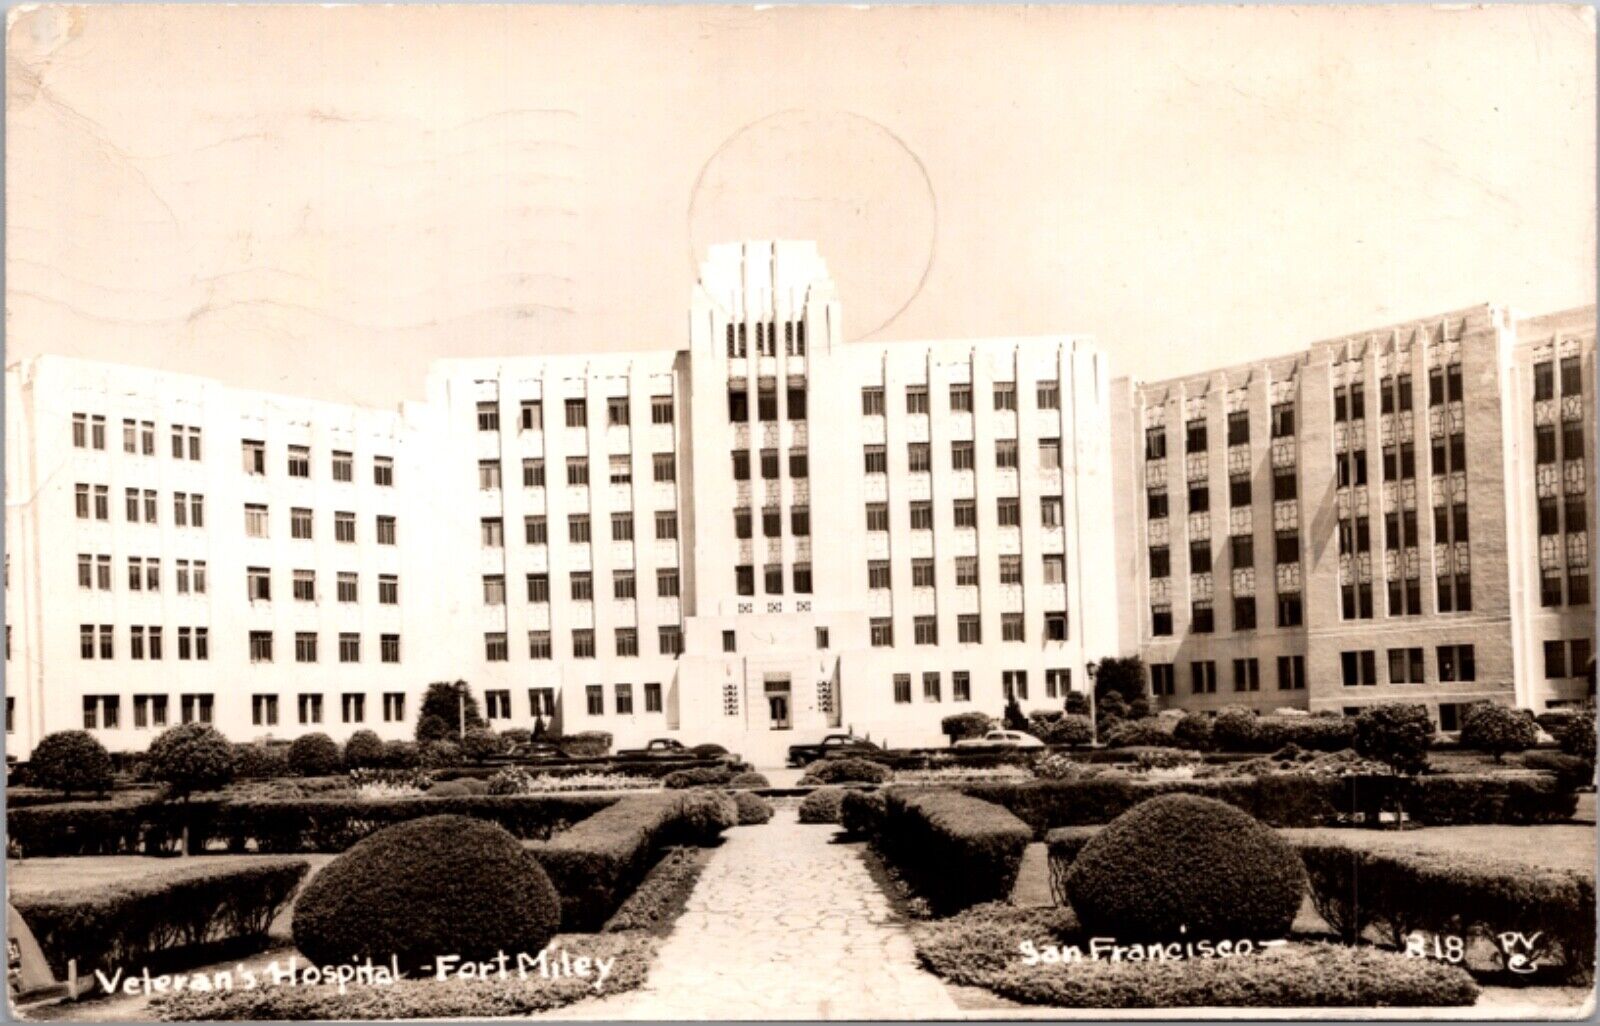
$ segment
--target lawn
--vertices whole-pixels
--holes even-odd
[[[186,857],[109,856],[15,859],[7,860],[6,881],[11,893],[40,893],[49,891],[74,890],[115,883],[181,868],[210,864],[240,865],[242,860],[253,860],[255,855],[197,855]],[[297,855],[312,865],[307,879],[335,856],[323,854]]]
[[[1596,838],[1593,826],[1559,824],[1542,826],[1468,825],[1394,831],[1354,828],[1281,829],[1281,834],[1294,839],[1323,838],[1334,839],[1376,851],[1408,851],[1471,855],[1507,860],[1550,869],[1569,869],[1588,874],[1593,872],[1596,858]]]

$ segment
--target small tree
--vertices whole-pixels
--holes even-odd
[[[1586,702],[1570,722],[1561,727],[1556,739],[1565,754],[1586,759],[1593,763],[1596,757],[1596,708],[1592,702]]]
[[[343,755],[343,762],[346,769],[382,767],[385,760],[385,748],[383,742],[374,731],[363,729],[352,734],[345,744]]]
[[[1233,752],[1247,752],[1256,750],[1259,727],[1257,716],[1250,710],[1244,707],[1232,706],[1221,711],[1215,718],[1211,727],[1210,742],[1218,751]]]
[[[416,768],[420,763],[421,759],[417,743],[398,740],[392,740],[384,743],[383,750],[383,765],[388,768],[395,769],[409,769]]]
[[[1072,715],[1088,715],[1090,711],[1090,703],[1087,693],[1078,691],[1069,691],[1066,696],[1064,706],[1065,713]]]
[[[153,741],[146,755],[149,777],[165,784],[169,796],[185,798],[197,791],[214,790],[223,787],[233,779],[235,767],[235,754],[232,744],[213,727],[198,722],[170,727]]]
[[[1004,711],[1003,719],[1005,730],[1028,731],[1028,722],[1014,694],[1008,698]]]
[[[1098,724],[1103,729],[1114,723],[1127,718],[1129,710],[1128,704],[1120,692],[1113,691],[1101,696],[1097,696],[1096,705],[1096,711]]]
[[[501,737],[486,727],[476,727],[468,730],[461,744],[462,755],[470,761],[481,763],[501,750]]]
[[[424,715],[419,721],[415,733],[417,744],[426,744],[442,741],[457,741],[457,732],[454,726],[437,715]]]
[[[1184,747],[1203,752],[1212,746],[1213,718],[1205,713],[1191,711],[1186,713],[1175,726],[1173,734],[1174,741]]]
[[[468,730],[486,725],[475,698],[464,680],[451,682],[436,682],[429,684],[421,704],[416,738],[419,742],[448,739],[458,741],[464,712],[464,727]],[[444,723],[445,733],[434,736],[437,726],[429,725],[430,734],[425,737],[424,728],[430,716]]]
[[[980,737],[993,727],[993,719],[986,714],[979,712],[967,712],[944,717],[941,721],[941,730],[949,739],[952,744],[960,740]]]
[[[1352,746],[1359,755],[1386,763],[1397,773],[1411,775],[1425,770],[1428,765],[1428,752],[1434,733],[1432,722],[1424,705],[1410,703],[1383,703],[1367,707],[1356,719]]]
[[[1503,762],[1504,753],[1524,751],[1537,743],[1537,728],[1531,716],[1520,710],[1485,702],[1470,706],[1461,724],[1460,740],[1461,746],[1491,754],[1497,763]]]
[[[1100,660],[1095,680],[1095,688],[1097,703],[1111,694],[1119,694],[1128,703],[1146,695],[1145,673],[1142,661],[1138,655],[1125,657],[1111,657]]]
[[[338,772],[341,764],[341,754],[337,745],[326,733],[316,732],[297,737],[288,750],[288,766],[296,776],[325,776]]]
[[[60,791],[69,796],[76,792],[102,794],[112,787],[112,768],[109,754],[98,740],[84,730],[71,730],[48,734],[36,746],[28,763],[28,777],[33,786]]]
[[[1052,721],[1046,735],[1042,735],[1042,739],[1052,744],[1060,744],[1076,747],[1089,744],[1093,736],[1092,723],[1087,715],[1073,714],[1064,714],[1058,719]]]

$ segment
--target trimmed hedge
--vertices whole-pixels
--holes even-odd
[[[854,757],[838,757],[819,760],[806,767],[800,783],[805,784],[870,783],[886,783],[893,775],[891,768],[876,761]]]
[[[749,790],[737,790],[730,793],[735,803],[738,815],[738,825],[755,825],[768,822],[773,817],[774,809],[770,802]]]
[[[1050,884],[1052,899],[1060,906],[1068,903],[1065,883],[1067,872],[1084,846],[1104,828],[1100,824],[1057,828],[1050,830],[1045,837]]]
[[[836,786],[819,787],[804,797],[796,814],[800,823],[813,824],[836,824],[841,822],[841,812],[842,802],[847,790]]]
[[[626,796],[549,840],[528,845],[549,876],[562,900],[562,928],[567,931],[597,931],[645,876],[669,844],[697,843],[701,838],[686,835],[693,833],[683,821],[684,795],[653,793]]]
[[[1038,838],[1057,827],[1107,823],[1146,799],[1169,793],[1194,794],[1225,801],[1274,827],[1309,827],[1341,823],[1359,814],[1374,822],[1379,811],[1402,799],[1408,816],[1425,825],[1556,823],[1572,818],[1578,796],[1544,774],[1446,774],[1406,778],[1390,776],[1335,777],[1285,773],[1251,777],[1223,777],[1180,780],[1154,780],[1120,777],[1016,783],[980,782],[960,786],[961,793],[1006,807],[1033,828]]]
[[[239,801],[219,799],[118,805],[103,803],[66,803],[7,810],[8,835],[23,857],[178,853],[185,826],[189,831],[189,851],[198,854],[215,847],[238,853],[253,850],[264,853],[341,852],[373,832],[396,823],[432,815],[459,814],[495,822],[521,839],[542,839],[617,802],[616,796],[572,793],[517,796],[415,797],[364,800],[343,798]]]
[[[1309,875],[1311,896],[1320,915],[1346,939],[1354,939],[1369,927],[1376,927],[1401,948],[1406,934],[1418,930],[1439,933],[1492,935],[1513,930],[1541,937],[1533,958],[1559,953],[1567,981],[1588,982],[1594,970],[1596,909],[1593,877],[1573,871],[1543,868],[1461,852],[1369,850],[1336,838],[1312,837],[1295,841]]]
[[[292,927],[295,946],[311,963],[322,965],[395,958],[404,972],[426,971],[438,955],[456,954],[464,961],[490,960],[500,953],[530,953],[542,950],[558,929],[559,898],[536,858],[502,827],[461,816],[434,816],[395,825],[368,837],[329,863],[313,879],[295,904]]]
[[[886,799],[882,791],[875,790],[869,791],[849,790],[841,798],[839,822],[849,835],[870,840],[877,838],[887,814]]]
[[[663,786],[669,789],[682,789],[700,786],[716,786],[728,784],[733,778],[733,772],[723,765],[718,767],[701,767],[678,770],[667,774],[662,779]]]
[[[1531,770],[1547,772],[1553,775],[1559,789],[1573,790],[1595,784],[1595,766],[1592,760],[1553,751],[1535,751],[1523,754],[1521,761],[1523,766]]]
[[[1027,825],[1000,806],[952,791],[893,788],[883,792],[884,812],[878,835],[880,848],[937,911],[956,910],[987,901],[1005,899],[1012,892],[1024,850],[1033,837]]]
[[[120,882],[81,889],[40,893],[12,892],[9,899],[33,933],[57,978],[66,978],[68,959],[76,959],[79,977],[91,976],[95,969],[135,971],[157,953],[209,943],[264,937],[271,922],[290,901],[309,867],[305,860],[286,858],[243,858],[178,868]]]

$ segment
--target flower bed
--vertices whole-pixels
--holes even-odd
[[[102,968],[110,971],[144,964],[153,955],[207,944],[262,938],[276,915],[288,904],[309,868],[305,859],[249,857],[182,867],[124,881],[79,889],[11,894],[11,902],[32,931],[57,978],[66,978],[68,959],[76,959],[80,978]]]
[[[1149,961],[1084,957],[1076,961],[1048,960],[1047,954],[1076,946],[1081,953],[1090,951],[1090,939],[1079,936],[1073,915],[1065,909],[1021,909],[999,904],[980,905],[952,918],[913,926],[913,936],[921,964],[954,983],[981,987],[1020,1002],[1065,1008],[1300,1007],[1457,1006],[1474,1004],[1479,990],[1468,974],[1453,966],[1371,948],[1300,942],[1230,957],[1169,957],[1174,945],[1164,947],[1164,956]]]

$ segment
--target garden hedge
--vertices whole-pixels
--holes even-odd
[[[616,796],[574,793],[506,796],[418,797],[379,799],[312,798],[283,800],[234,800],[220,799],[116,805],[105,803],[66,803],[7,810],[8,835],[23,857],[178,853],[186,826],[192,854],[217,847],[232,852],[255,851],[265,853],[340,852],[387,825],[427,816],[456,813],[495,822],[521,839],[542,839],[615,803]]]
[[[1119,777],[1061,781],[979,782],[960,786],[961,793],[1004,806],[1029,825],[1039,839],[1055,827],[1107,823],[1144,800],[1168,793],[1194,794],[1227,802],[1274,827],[1311,827],[1345,822],[1357,814],[1375,822],[1377,812],[1403,801],[1407,815],[1423,825],[1499,824],[1539,824],[1569,820],[1576,809],[1577,795],[1544,773],[1505,774],[1446,774],[1408,778],[1391,776],[1337,777],[1300,774],[1157,780]]]
[[[669,844],[698,843],[693,825],[683,818],[685,794],[650,793],[626,796],[548,840],[528,845],[546,871],[562,900],[561,928],[565,931],[597,931],[645,876]]]
[[[309,867],[304,859],[265,857],[209,861],[110,884],[71,890],[30,893],[13,889],[9,899],[33,933],[58,980],[66,978],[68,959],[76,959],[79,978],[91,977],[95,969],[137,971],[159,953],[205,944],[263,938],[271,922],[290,901]]]
[[[880,850],[901,869],[934,909],[943,912],[1008,897],[1014,885],[1024,850],[1033,837],[1027,825],[1001,806],[952,791],[892,788],[883,792],[884,810],[878,837]]]
[[[1052,899],[1058,904],[1067,904],[1065,885],[1066,873],[1086,843],[1102,829],[1102,825],[1086,825],[1055,828],[1047,832],[1044,841],[1046,846]]]

